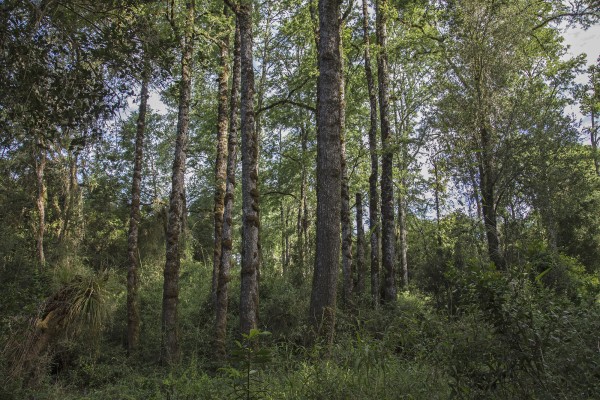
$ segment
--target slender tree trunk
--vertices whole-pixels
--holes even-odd
[[[356,193],[356,212],[357,234],[357,253],[356,262],[357,276],[356,289],[357,295],[361,296],[364,292],[365,288],[366,274],[365,252],[364,250],[365,244],[363,214],[362,196],[360,193]]]
[[[441,187],[439,175],[438,163],[434,156],[432,160],[434,171],[434,180],[435,178],[434,187],[434,201],[436,216],[436,229],[437,251],[441,257],[442,244],[441,227],[441,214],[440,195]]]
[[[380,231],[379,216],[378,169],[377,138],[377,99],[371,64],[367,0],[363,0],[363,34],[365,50],[364,53],[365,71],[369,96],[370,112],[369,143],[369,148],[371,163],[371,172],[369,178],[369,218],[370,240],[371,292],[373,303],[376,307],[379,303],[379,298],[380,294],[379,290],[380,284],[379,272],[380,258]]]
[[[393,154],[392,147],[393,141],[389,119],[389,75],[388,70],[387,43],[387,0],[377,0],[376,9],[376,30],[377,42],[379,50],[377,59],[378,69],[379,100],[382,150],[381,202],[382,226],[382,265],[384,272],[384,282],[382,294],[382,302],[393,302],[396,298],[396,289],[394,268],[395,252],[394,211],[393,184]]]
[[[307,176],[305,161],[305,157],[307,149],[308,133],[308,129],[302,124],[301,129],[301,181],[299,203],[297,218],[297,245],[297,254],[298,262],[297,271],[299,276],[303,274],[305,265],[307,240],[308,219],[307,202],[306,196]]]
[[[319,68],[318,91],[317,142],[317,224],[316,253],[309,316],[318,334],[324,336],[331,342],[334,334],[337,281],[340,254],[341,170],[341,98],[340,91],[342,75],[340,55],[340,32],[339,28],[340,18],[340,0],[319,0],[319,29],[318,64]]]
[[[78,155],[77,150],[73,150],[69,149],[67,157],[69,171],[65,180],[64,197],[62,208],[59,213],[60,215],[60,221],[57,241],[59,244],[63,243],[68,233],[69,225],[70,224],[74,206],[77,186],[77,163]]]
[[[394,124],[397,135],[399,148],[399,157],[398,168],[401,173],[401,188],[399,188],[397,196],[398,212],[398,263],[400,266],[400,281],[404,289],[408,290],[408,257],[407,259],[408,247],[407,214],[407,186],[408,188],[406,173],[410,162],[408,144],[408,128],[406,123],[399,123],[398,116],[397,104],[395,101],[394,106]]]
[[[140,325],[140,316],[138,292],[139,284],[139,270],[140,264],[138,244],[138,227],[141,219],[140,212],[140,200],[143,162],[143,152],[146,121],[146,117],[148,93],[148,74],[146,70],[142,79],[139,110],[137,124],[135,146],[135,151],[131,195],[131,203],[128,238],[128,262],[127,285],[127,349],[129,354],[133,353],[137,348],[139,343]]]
[[[212,279],[212,293],[213,303],[216,303],[216,295],[221,258],[224,203],[226,184],[227,153],[228,119],[228,89],[229,67],[229,31],[222,38],[219,46],[220,54],[220,69],[218,77],[218,100],[217,123],[217,151],[215,165],[215,187],[213,216],[214,222],[213,274]],[[225,6],[223,14],[227,15],[228,6]]]
[[[255,124],[254,103],[253,38],[252,24],[253,2],[244,0],[240,5],[237,15],[240,29],[241,47],[241,122],[242,144],[242,184],[243,212],[243,242],[241,276],[240,318],[240,328],[242,333],[247,333],[252,329],[256,328],[258,321],[258,277],[260,256],[259,237],[259,200],[258,177],[258,139]]]
[[[398,214],[399,236],[400,261],[402,277],[402,284],[404,289],[408,289],[409,278],[408,267],[408,242],[407,219],[407,211],[406,196],[399,190],[398,201],[398,207],[399,211]]]
[[[39,270],[44,269],[46,262],[44,250],[44,244],[45,226],[46,224],[45,217],[47,194],[47,190],[44,176],[47,159],[46,152],[46,147],[43,139],[39,138],[36,142],[34,153],[36,177],[37,181],[37,194],[36,205],[38,213],[38,225],[36,235],[36,253]]]
[[[480,186],[482,209],[483,218],[487,241],[488,249],[488,255],[497,268],[501,270],[505,270],[505,263],[500,250],[495,203],[495,184],[493,174],[493,164],[491,150],[491,141],[490,134],[487,128],[481,127],[479,130],[482,149],[480,157],[479,167],[480,171]]]
[[[166,260],[164,272],[163,300],[162,309],[162,349],[161,360],[167,364],[173,364],[178,362],[180,358],[180,353],[178,335],[178,302],[179,288],[180,250],[180,237],[182,230],[184,216],[185,174],[186,154],[188,138],[190,100],[191,96],[191,75],[193,60],[193,37],[195,2],[191,0],[186,2],[186,13],[185,32],[182,40],[181,74],[177,131],[177,136],[175,146],[175,153],[172,171],[172,185],[169,204],[168,220],[166,240]]]
[[[236,21],[233,65],[229,115],[229,133],[227,149],[227,169],[226,174],[227,178],[224,205],[221,258],[216,296],[216,348],[218,357],[224,357],[226,353],[225,343],[227,323],[228,301],[228,287],[230,279],[232,249],[233,239],[233,212],[236,176],[238,133],[239,98],[240,90],[240,35],[239,28]]]
[[[591,73],[591,78],[593,94],[591,105],[591,123],[590,136],[593,153],[593,158],[596,174],[600,177],[600,161],[598,153],[598,134],[596,125],[595,114],[595,106],[600,99],[600,95],[597,91],[596,77],[595,73],[596,69],[594,66]]]
[[[343,284],[344,304],[347,308],[352,302],[353,277],[352,242],[352,225],[350,215],[350,198],[346,157],[345,134],[345,109],[346,105],[345,98],[344,62],[343,57],[343,46],[340,33],[340,38],[339,55],[341,67],[340,92],[341,105],[340,114],[341,159],[340,159],[342,175],[341,180],[341,215],[342,247],[342,262]],[[344,26],[340,23],[340,30]]]

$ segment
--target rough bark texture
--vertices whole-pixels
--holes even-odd
[[[307,233],[308,227],[308,217],[306,189],[307,183],[307,171],[305,157],[307,150],[308,134],[308,130],[303,124],[301,127],[301,181],[296,228],[297,234],[296,252],[297,258],[297,267],[295,276],[299,278],[303,275],[305,271],[306,251],[308,243]]]
[[[479,169],[481,200],[483,218],[488,247],[488,254],[490,259],[498,269],[505,270],[505,262],[500,251],[499,239],[497,225],[497,217],[495,205],[495,195],[494,166],[492,158],[492,146],[490,134],[487,128],[483,127],[479,129],[481,148],[481,154],[478,156],[479,160]]]
[[[398,217],[399,237],[400,263],[402,276],[401,277],[402,284],[404,289],[408,288],[409,279],[407,254],[408,252],[407,217],[407,209],[406,198],[404,194],[399,193],[398,200],[398,210],[399,208]]]
[[[226,174],[227,178],[224,205],[221,257],[216,294],[216,318],[215,327],[217,356],[224,357],[226,353],[225,341],[226,337],[228,302],[228,286],[230,279],[232,249],[233,223],[232,219],[233,213],[235,186],[236,182],[235,176],[237,161],[238,125],[240,78],[240,44],[239,29],[236,25],[234,48],[234,61],[232,75],[232,86],[230,98],[229,133],[227,148],[227,169]]]
[[[389,116],[389,82],[388,61],[386,44],[387,40],[387,19],[386,15],[387,5],[387,0],[377,0],[376,11],[376,30],[377,42],[379,50],[377,59],[378,69],[378,76],[379,96],[382,154],[381,199],[382,233],[382,265],[384,273],[384,281],[382,295],[382,302],[393,302],[396,298],[396,289],[394,268],[395,252],[394,211],[393,184],[393,145]]]
[[[146,74],[142,80],[139,110],[137,122],[135,145],[135,153],[133,171],[131,195],[131,204],[128,237],[128,262],[127,285],[127,348],[129,355],[138,347],[140,330],[140,315],[138,294],[139,282],[139,270],[140,264],[138,244],[138,228],[140,221],[140,201],[143,159],[143,151],[146,121],[146,116],[148,93],[148,78]]]
[[[340,116],[341,158],[340,160],[342,173],[341,190],[341,214],[342,246],[342,262],[344,305],[347,306],[352,302],[353,276],[352,243],[352,225],[350,215],[350,198],[346,157],[345,134],[345,85],[343,71],[344,67],[342,39],[340,40],[339,54],[342,72],[340,82],[340,97],[341,101]]]
[[[189,122],[189,113],[191,93],[191,76],[193,57],[194,1],[187,1],[186,6],[186,14],[185,32],[182,42],[181,74],[177,131],[172,176],[172,185],[170,197],[167,228],[166,259],[164,274],[162,313],[162,349],[161,360],[167,364],[173,364],[178,362],[180,358],[180,353],[178,337],[178,306],[180,255],[180,236],[182,232],[185,188],[184,181]]]
[[[258,139],[255,125],[254,104],[254,81],[253,60],[252,1],[244,0],[238,8],[237,16],[240,29],[241,49],[241,99],[242,193],[243,241],[241,275],[240,320],[240,328],[242,333],[247,333],[252,329],[256,328],[258,321],[258,278],[260,254],[259,241],[259,201],[258,178]]]
[[[371,293],[374,306],[379,304],[379,294],[380,281],[379,277],[380,255],[380,234],[379,211],[378,175],[379,173],[377,147],[377,99],[371,64],[368,13],[367,0],[363,0],[363,33],[365,50],[364,53],[365,71],[369,96],[370,112],[369,143],[369,148],[371,163],[371,172],[369,178],[369,215],[370,245],[371,249],[370,256],[371,286]]]
[[[64,202],[61,220],[60,231],[58,237],[58,242],[63,243],[70,230],[72,221],[81,211],[81,206],[78,207],[78,199],[81,195],[77,182],[79,149],[69,150],[68,162],[69,162],[69,175],[66,181],[64,196]]]
[[[219,46],[220,54],[220,69],[218,77],[218,99],[217,122],[217,151],[215,165],[215,187],[213,215],[214,225],[213,270],[212,283],[212,290],[213,302],[216,303],[216,295],[221,258],[224,200],[226,188],[227,150],[227,141],[229,120],[228,117],[228,104],[229,52],[229,31],[223,37]]]
[[[596,75],[596,67],[591,72],[591,80],[593,91],[592,106],[590,110],[591,118],[590,138],[593,152],[593,158],[596,175],[600,176],[600,160],[598,152],[598,134],[596,125],[595,114],[595,105],[600,99],[600,93],[597,92]]]
[[[318,87],[317,144],[317,207],[316,252],[309,316],[318,334],[332,341],[334,332],[337,282],[337,274],[339,266],[340,249],[341,175],[341,121],[340,117],[341,105],[340,86],[341,78],[341,63],[339,51],[340,41],[339,21],[340,17],[339,0],[319,0],[319,33],[320,37],[318,49],[319,82]]]
[[[37,183],[37,196],[36,203],[38,214],[38,223],[36,235],[36,254],[39,269],[44,269],[46,263],[44,249],[45,222],[45,218],[47,191],[44,176],[47,159],[45,145],[43,139],[38,139],[34,151],[35,167]]]
[[[357,249],[356,266],[357,271],[356,292],[360,297],[364,292],[365,288],[366,274],[365,252],[364,249],[365,243],[363,219],[363,211],[362,196],[360,193],[356,193],[356,212],[357,234],[357,243],[356,245]]]

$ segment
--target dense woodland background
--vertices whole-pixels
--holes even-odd
[[[584,56],[569,58],[562,35],[565,27],[589,28],[600,20],[598,0],[347,0],[122,0],[5,0],[0,3],[0,352],[3,399],[446,399],[594,399],[600,394],[600,167],[597,120],[600,107],[600,63],[587,68]]]

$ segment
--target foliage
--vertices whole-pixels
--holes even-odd
[[[259,372],[256,368],[266,365],[271,361],[271,353],[269,349],[265,347],[260,347],[259,341],[260,337],[270,335],[270,332],[251,329],[248,334],[242,334],[242,341],[235,341],[235,347],[230,354],[230,361],[239,367],[230,366],[221,368],[231,382],[232,392],[227,396],[237,399],[256,399],[267,398],[269,391],[265,383],[259,376]]]

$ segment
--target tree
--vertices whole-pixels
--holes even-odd
[[[340,217],[341,223],[342,245],[342,262],[343,284],[344,304],[347,308],[351,303],[352,299],[353,279],[352,238],[352,224],[350,216],[350,194],[348,172],[346,148],[346,131],[345,127],[346,121],[346,107],[345,90],[344,67],[344,53],[341,30],[340,33],[340,41],[339,56],[341,64],[342,75],[340,79],[340,119],[341,157],[340,161],[341,173],[341,213]],[[345,20],[340,22],[340,29],[343,30]]]
[[[380,260],[380,233],[381,229],[379,219],[379,203],[378,178],[379,162],[377,148],[377,101],[376,92],[371,65],[368,8],[367,0],[363,0],[362,5],[365,72],[368,90],[370,111],[369,134],[369,149],[371,164],[371,172],[369,178],[369,214],[370,246],[371,294],[374,306],[379,304],[380,294],[379,290],[380,286],[379,270]]]
[[[340,91],[342,75],[340,55],[340,4],[338,0],[318,0],[319,26],[318,63],[319,68],[317,128],[317,222],[316,253],[309,316],[317,333],[326,337],[329,341],[333,339],[337,288],[337,273],[339,264],[340,242],[340,222],[339,218],[341,210],[340,198],[341,188],[341,96]]]
[[[365,252],[364,248],[365,246],[364,230],[362,197],[361,193],[356,193],[356,206],[355,204],[356,211],[357,239],[356,248],[357,246],[356,267],[357,272],[356,289],[357,295],[361,296],[364,292],[365,288],[366,273]]]
[[[180,253],[180,237],[183,227],[185,195],[185,170],[189,123],[189,116],[191,92],[191,76],[193,65],[195,6],[195,0],[186,1],[186,7],[184,31],[180,37],[181,53],[181,78],[179,88],[179,105],[177,125],[177,136],[175,146],[175,153],[172,171],[172,182],[169,206],[167,232],[166,259],[164,271],[163,299],[162,310],[162,349],[161,360],[167,364],[173,364],[179,362],[180,354],[178,332],[178,313]]]
[[[140,322],[138,293],[139,285],[139,274],[138,270],[140,264],[138,242],[138,230],[141,217],[140,212],[140,202],[142,175],[144,139],[146,123],[146,118],[149,78],[150,80],[148,68],[145,68],[141,84],[140,99],[135,142],[135,153],[131,193],[131,206],[128,237],[128,262],[129,260],[127,279],[127,319],[128,321],[127,346],[129,354],[137,348],[139,342]]]
[[[215,183],[214,206],[214,238],[212,292],[213,300],[216,304],[216,297],[221,259],[224,203],[227,175],[227,152],[228,126],[229,122],[228,117],[228,90],[229,68],[229,31],[227,28],[224,34],[220,40],[218,45],[219,49],[219,57],[220,67],[218,75],[218,101],[217,124],[217,152],[215,164]],[[226,16],[228,8],[225,6],[223,14]]]
[[[229,108],[229,132],[227,150],[227,178],[224,204],[221,257],[216,294],[216,320],[215,324],[217,352],[220,357],[225,356],[225,345],[228,299],[228,284],[230,280],[233,233],[233,212],[235,185],[235,176],[237,159],[238,124],[240,81],[241,77],[240,42],[240,35],[239,28],[236,22],[234,45],[232,80]]]
[[[380,117],[380,129],[382,149],[381,201],[382,233],[382,266],[385,273],[382,296],[382,301],[389,303],[396,299],[396,289],[394,268],[395,260],[395,241],[393,181],[393,138],[389,118],[389,80],[387,46],[387,17],[388,9],[387,0],[376,0],[376,31],[378,50],[377,62],[378,72],[379,105]]]
[[[258,139],[255,122],[254,101],[253,38],[252,20],[253,8],[253,0],[242,0],[235,5],[231,0],[227,0],[227,4],[235,11],[240,30],[241,72],[241,142],[242,164],[242,218],[243,222],[242,231],[243,242],[241,276],[240,313],[240,328],[242,333],[249,333],[251,329],[256,329],[258,322],[258,280],[260,257],[259,228],[260,223],[259,208],[258,165]]]

